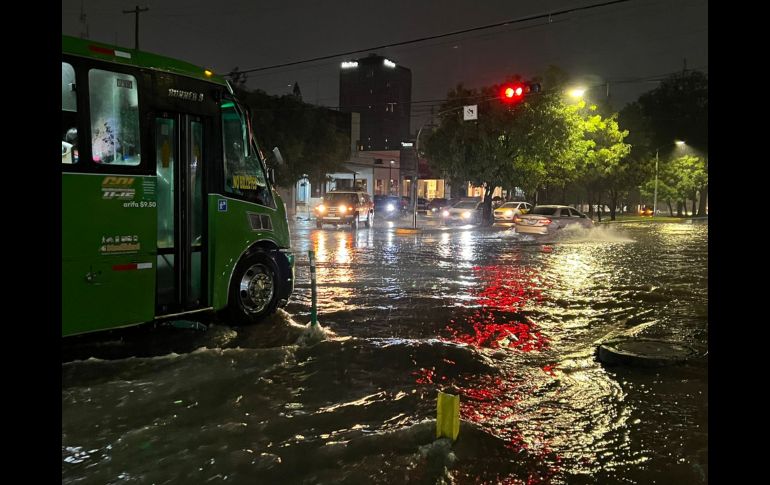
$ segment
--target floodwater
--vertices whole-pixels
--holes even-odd
[[[291,225],[298,262],[296,291],[288,306],[263,324],[239,329],[214,320],[206,330],[165,326],[64,344],[62,371],[62,483],[106,484],[237,483],[515,483],[708,483],[707,223],[631,223],[568,231],[553,240],[520,235],[507,228],[427,230],[420,234],[400,235],[383,223],[353,233],[347,228],[317,230],[308,220]],[[682,365],[655,368],[605,367],[595,359],[596,341],[625,332],[684,343],[697,349],[699,356]],[[436,398],[438,390],[460,395],[462,424],[457,442],[435,438]],[[320,331],[308,329],[310,298],[307,249],[316,250]]]

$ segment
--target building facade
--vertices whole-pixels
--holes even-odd
[[[339,103],[341,112],[360,113],[360,137],[357,141],[357,151],[400,150],[402,141],[408,140],[410,136],[411,96],[411,70],[400,65],[382,56],[371,54],[364,58],[343,62],[341,66],[340,77]]]

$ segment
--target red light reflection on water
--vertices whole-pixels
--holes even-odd
[[[526,305],[539,302],[543,299],[535,270],[518,266],[477,266],[472,269],[484,285],[474,296],[474,302],[482,307],[472,313],[461,323],[451,320],[446,329],[451,336],[450,341],[486,348],[515,348],[524,352],[544,350],[547,346],[547,340],[537,328],[536,324],[527,318],[519,317],[502,317],[501,313],[516,313],[523,309]]]
[[[494,266],[474,266],[473,271],[481,282],[480,289],[473,292],[473,302],[480,306],[461,320],[450,320],[450,324],[445,327],[450,336],[447,340],[480,348],[513,350],[523,352],[541,351],[548,349],[548,340],[540,331],[536,323],[519,313],[528,305],[535,305],[543,300],[539,278],[535,269],[518,266]],[[534,450],[529,446],[516,425],[517,407],[526,391],[521,389],[521,378],[503,373],[498,376],[476,375],[451,383],[453,391],[460,394],[461,419],[482,425],[504,441],[506,447],[514,452],[527,451],[531,465],[526,472],[526,479],[511,477],[499,477],[499,483],[520,484],[548,483],[559,470],[560,457],[554,454],[544,442],[539,442]],[[448,383],[446,377],[434,367],[413,372],[417,383],[445,388]],[[553,364],[542,367],[542,371],[555,377]],[[455,363],[444,358],[445,364]]]

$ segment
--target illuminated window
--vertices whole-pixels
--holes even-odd
[[[89,73],[89,92],[91,123],[91,144],[93,161],[100,164],[135,166],[140,164],[140,142],[138,92],[136,78],[128,74],[92,69]]]
[[[62,95],[62,164],[74,164],[78,162],[77,131],[77,103],[75,87],[75,73],[74,69],[70,64],[62,62],[62,83],[61,87]]]

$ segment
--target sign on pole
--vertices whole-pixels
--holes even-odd
[[[476,120],[478,117],[477,105],[465,105],[463,110],[464,120]]]

